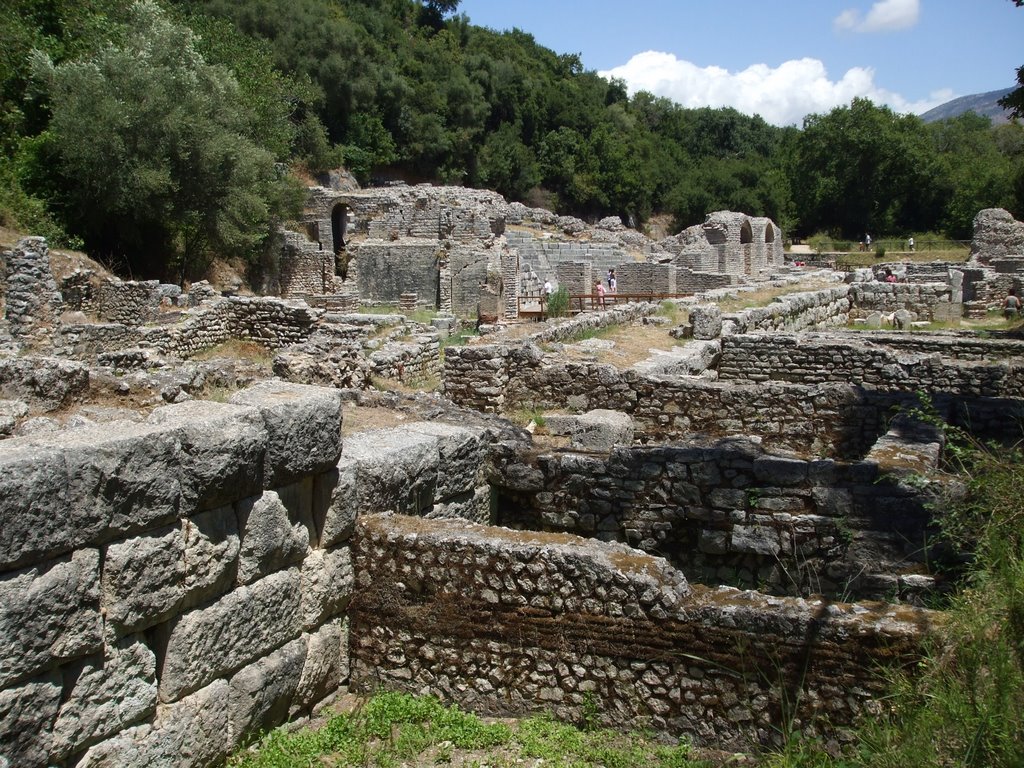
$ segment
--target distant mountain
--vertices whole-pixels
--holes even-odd
[[[1012,92],[1014,88],[1006,89],[960,97],[947,102],[920,115],[921,119],[926,123],[956,117],[967,112],[972,111],[979,115],[991,117],[993,124],[1009,122],[1009,113],[997,104],[997,100]]]

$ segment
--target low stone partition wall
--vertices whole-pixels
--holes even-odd
[[[607,454],[553,453],[540,455],[531,466],[511,466],[491,479],[499,494],[496,523],[510,527],[562,532],[626,543],[666,558],[692,581],[760,588],[776,594],[798,595],[821,594],[834,598],[885,599],[913,597],[933,587],[935,578],[925,573],[931,497],[901,483],[876,461],[807,460],[773,455],[743,437],[660,447],[614,446]],[[939,437],[930,435],[932,457],[937,459]],[[919,462],[914,467],[923,472],[936,469]]]
[[[849,289],[851,304],[850,317],[856,319],[865,317],[874,312],[891,313],[902,309],[916,314],[919,320],[941,322],[960,318],[962,314],[962,296],[953,297],[953,289],[949,283],[905,283],[864,282],[850,284]]]
[[[723,315],[723,322],[731,327],[731,332],[742,333],[793,331],[832,326],[846,326],[851,306],[848,287],[844,285],[817,291],[795,293],[776,299],[766,306],[748,309],[741,312]]]
[[[417,383],[437,376],[441,373],[440,339],[438,333],[413,335],[409,341],[396,341],[388,343],[381,349],[373,352],[369,355],[370,370],[372,374],[403,383]]]
[[[93,360],[102,353],[132,347],[138,344],[143,334],[137,326],[130,326],[117,323],[82,323],[80,324],[62,324],[59,329],[61,345],[71,357],[83,360]]]
[[[655,314],[660,310],[660,304],[649,302],[629,302],[624,304],[609,304],[605,311],[592,313],[584,313],[567,320],[552,324],[540,331],[531,334],[529,338],[536,343],[564,341],[587,331],[622,324],[632,323]]]
[[[878,346],[868,338],[860,339],[850,334],[840,336],[816,334],[789,335],[742,334],[723,337],[718,373],[721,380],[736,381],[787,381],[811,384],[830,382],[846,382],[871,389],[893,392],[934,392],[966,396],[1020,399],[1024,394],[1024,378],[1020,374],[1021,361],[1015,360],[990,362],[970,360],[945,359],[934,353],[917,354]]]
[[[230,403],[191,402],[158,408],[145,423],[106,424],[43,436],[16,438],[0,442],[0,766],[217,766],[236,747],[258,733],[309,712],[348,678],[346,610],[354,587],[349,541],[357,515],[390,510],[427,515],[489,515],[489,490],[482,477],[486,432],[441,424],[408,424],[399,431],[363,434],[350,438],[342,456],[340,392],[269,380],[235,394]]]
[[[310,308],[305,302],[295,302],[267,297],[230,297],[183,312],[183,320],[172,326],[146,328],[142,329],[142,345],[157,349],[161,353],[187,358],[203,350],[233,339],[255,342],[270,349],[277,349],[307,340],[317,319],[323,315],[323,311]]]
[[[737,750],[778,744],[790,730],[843,742],[851,737],[846,727],[861,715],[878,712],[887,669],[911,666],[935,614],[906,606],[858,605],[772,597],[733,589],[692,586],[664,561],[625,547],[560,535],[508,531],[449,520],[430,521],[397,516],[366,516],[359,519],[352,549],[358,592],[351,606],[352,686],[365,692],[381,688],[435,694],[482,714],[513,717],[541,710],[575,721],[596,709],[602,725],[651,729],[675,736],[688,735],[698,744]]]

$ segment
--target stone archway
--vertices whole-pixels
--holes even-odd
[[[348,255],[346,249],[346,236],[348,213],[348,207],[342,203],[336,203],[332,209],[331,216],[331,223],[332,243],[335,265],[334,269],[335,275],[345,281],[348,276]]]
[[[745,219],[740,228],[740,244],[751,244],[753,241],[752,229],[750,221]]]

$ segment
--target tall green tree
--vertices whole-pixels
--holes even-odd
[[[931,187],[932,150],[920,119],[910,115],[898,115],[863,98],[855,98],[849,106],[839,107],[824,115],[809,115],[804,122],[804,128],[797,145],[792,186],[804,229],[809,233],[819,229],[834,229],[847,238],[861,238],[867,233],[891,232],[918,224],[916,212],[919,198]]]
[[[233,75],[225,68],[208,64],[198,51],[192,31],[171,21],[154,1],[141,0],[132,6],[129,22],[116,42],[83,59],[55,64],[43,53],[35,54],[34,72],[46,88],[53,119],[38,141],[41,156],[51,157],[62,180],[64,212],[73,230],[80,233],[93,253],[123,256],[136,275],[183,278],[201,270],[213,255],[254,257],[269,237],[271,223],[288,197],[271,153],[255,142],[252,115]]]

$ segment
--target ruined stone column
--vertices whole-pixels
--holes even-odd
[[[60,315],[63,310],[63,302],[50,267],[48,257],[48,248],[45,238],[34,236],[21,239],[13,249],[5,253],[7,264],[7,292],[5,314],[12,335],[16,340],[33,345],[50,345]]]

